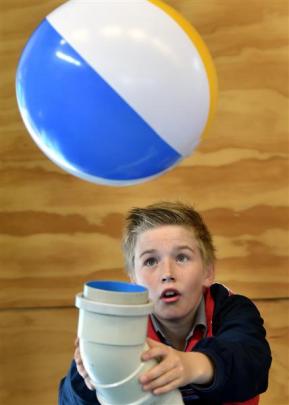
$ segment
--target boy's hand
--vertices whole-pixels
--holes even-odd
[[[211,382],[213,375],[213,367],[211,362],[208,357],[201,353],[195,352],[191,352],[187,353],[176,350],[171,347],[155,341],[151,339],[147,339],[147,342],[150,348],[142,354],[142,360],[145,361],[152,359],[156,359],[159,363],[141,376],[139,380],[142,385],[144,391],[151,391],[156,395],[163,394],[177,388],[191,383],[204,384]]]
[[[75,341],[75,345],[74,360],[75,360],[78,373],[82,376],[86,385],[89,390],[95,390],[95,387],[86,370],[84,367],[80,353],[79,345],[79,341],[78,337]]]

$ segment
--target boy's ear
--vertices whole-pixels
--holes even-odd
[[[130,272],[129,275],[130,281],[135,284],[136,284],[136,280],[134,272]]]
[[[205,271],[204,279],[203,284],[204,287],[209,287],[213,284],[215,276],[215,271],[214,264],[211,264],[207,265],[204,271]]]

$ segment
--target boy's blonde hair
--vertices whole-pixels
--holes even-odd
[[[125,259],[126,269],[129,275],[132,275],[134,267],[134,256],[137,239],[140,234],[145,231],[164,225],[177,225],[185,227],[193,231],[195,237],[198,243],[202,258],[205,265],[213,264],[215,260],[215,250],[211,235],[200,214],[192,207],[183,203],[177,202],[160,202],[148,206],[144,208],[132,208],[128,213],[123,235],[123,250]]]

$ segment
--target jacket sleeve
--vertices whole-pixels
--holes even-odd
[[[73,361],[70,369],[66,377],[61,380],[59,388],[58,405],[101,405],[98,401],[96,396],[96,392],[88,389],[85,384],[83,379],[77,371],[75,361]]]
[[[193,386],[201,398],[205,398],[223,401],[242,402],[254,397],[266,390],[268,385],[268,376],[271,363],[271,355],[270,348],[265,338],[266,332],[263,326],[263,321],[257,308],[248,298],[238,295],[225,296],[215,300],[215,310],[213,318],[213,337],[203,339],[195,346],[194,350],[205,354],[212,360],[215,370],[214,382],[208,387]]]

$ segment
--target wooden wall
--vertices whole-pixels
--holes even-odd
[[[0,213],[0,404],[15,405],[21,403],[32,405],[56,405],[58,381],[66,372],[72,357],[77,318],[74,302],[74,295],[82,289],[83,282],[89,279],[125,279],[119,242],[124,212],[132,206],[144,205],[160,199],[180,199],[194,204],[203,214],[214,235],[218,251],[217,279],[233,289],[254,299],[264,318],[273,352],[273,361],[268,392],[262,396],[261,405],[287,405],[288,400],[288,161],[288,0],[166,0],[167,4],[174,6],[195,26],[208,44],[216,65],[220,87],[218,109],[213,125],[197,151],[176,168],[155,180],[136,186],[119,188],[95,185],[73,177],[59,169],[45,157],[35,145],[25,129],[16,106],[14,85],[15,71],[22,48],[36,26],[46,15],[62,2],[58,0],[1,0],[0,12]]]

